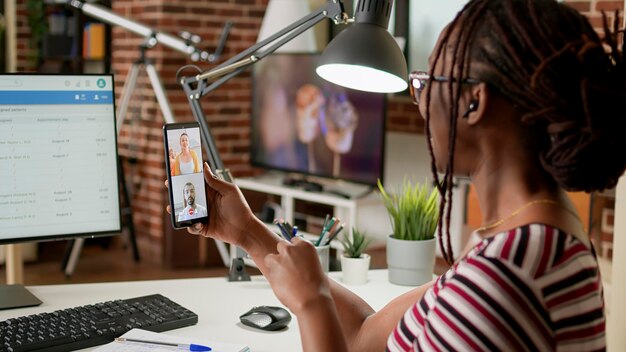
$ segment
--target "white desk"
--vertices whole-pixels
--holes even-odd
[[[46,312],[116,299],[121,299],[159,293],[167,297],[198,314],[199,318],[198,325],[164,332],[171,335],[185,337],[195,337],[210,341],[235,343],[248,345],[252,351],[292,351],[301,350],[299,331],[295,315],[286,330],[275,332],[267,332],[250,328],[239,323],[239,316],[253,306],[266,305],[281,305],[265,279],[260,276],[254,276],[251,282],[229,282],[224,278],[216,278],[169,280],[40,286],[32,286],[27,288],[44,302],[42,306],[0,311],[0,321],[20,316]],[[380,309],[393,298],[412,288],[389,284],[386,270],[373,270],[369,272],[367,285],[355,286],[346,285],[349,289],[361,296],[376,310]],[[340,282],[341,272],[331,272],[330,276]]]

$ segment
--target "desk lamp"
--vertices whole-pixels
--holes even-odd
[[[320,8],[238,54],[214,68],[193,76],[182,76],[180,81],[190,105],[195,120],[199,123],[202,136],[206,142],[205,147],[209,163],[216,176],[232,183],[232,176],[224,167],[200,104],[200,99],[252,65],[275,51],[327,17],[336,24],[354,23],[334,38],[322,54],[321,64],[316,71],[321,77],[335,84],[354,89],[372,92],[388,93],[401,91],[407,88],[407,66],[403,53],[387,30],[391,14],[393,0],[359,0],[354,19],[350,18],[345,11],[343,3],[339,0],[330,0]]]
[[[343,3],[339,0],[328,0],[326,5],[243,51],[214,68],[193,76],[182,76],[180,81],[191,107],[192,113],[200,127],[210,165],[218,177],[232,182],[231,174],[224,167],[200,104],[200,99],[243,71],[326,18],[337,24],[355,23],[343,31],[332,40],[322,54],[321,60],[322,64],[316,70],[321,77],[331,82],[348,88],[372,92],[388,93],[402,91],[407,88],[407,66],[403,53],[387,30],[394,0],[359,0],[354,19],[350,18],[345,11]]]

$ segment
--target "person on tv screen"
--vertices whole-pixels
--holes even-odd
[[[424,119],[434,178],[441,197],[438,237],[444,258],[451,265],[446,273],[396,298],[376,312],[365,301],[323,273],[313,245],[296,237],[292,242],[282,240],[254,216],[236,185],[216,179],[206,163],[204,171],[212,221],[189,228],[190,233],[210,237],[236,245],[248,253],[269,282],[279,300],[297,316],[304,351],[415,351],[430,350],[526,351],[593,351],[606,349],[605,318],[602,285],[596,254],[566,191],[595,191],[614,187],[626,168],[626,133],[626,60],[619,48],[617,19],[611,31],[605,16],[603,40],[580,12],[555,0],[470,0],[440,35],[429,60],[430,70],[410,74],[410,92]],[[478,196],[483,225],[473,233],[466,250],[455,256],[441,244],[448,239],[454,175],[470,178]]]
[[[190,149],[189,144],[189,137],[187,133],[182,133],[180,137],[180,142],[181,152],[175,157],[170,161],[170,165],[173,165],[171,172],[172,172],[172,176],[176,176],[186,174],[196,173],[201,171],[201,166],[200,161],[195,151]],[[170,153],[170,159],[172,159],[172,153]]]
[[[183,188],[183,197],[185,208],[179,212],[178,217],[178,221],[183,221],[190,220],[195,218],[207,216],[207,209],[203,206],[196,203],[196,197],[195,186],[191,182],[187,182]]]
[[[325,98],[320,88],[313,84],[305,84],[296,90],[296,96],[295,100],[296,106],[296,129],[299,142],[306,146],[307,154],[307,161],[308,167],[306,171],[314,174],[319,172],[314,149],[314,140],[319,136],[319,125],[320,117],[324,116],[325,104]]]

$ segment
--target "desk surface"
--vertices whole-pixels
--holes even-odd
[[[250,328],[239,323],[239,316],[253,306],[266,305],[281,305],[275,296],[266,280],[260,276],[254,276],[250,282],[229,282],[224,278],[213,278],[126,282],[37,286],[27,288],[44,302],[42,306],[0,311],[0,321],[15,317],[46,312],[116,299],[123,299],[157,293],[162,294],[198,314],[199,318],[198,325],[165,332],[170,335],[185,337],[195,337],[203,340],[235,343],[248,345],[252,351],[292,351],[301,349],[298,325],[295,316],[286,330],[275,332],[266,332]],[[361,296],[376,310],[380,309],[393,298],[413,288],[394,285],[388,282],[387,270],[371,270],[368,275],[368,284],[358,286],[344,285],[349,289]],[[341,283],[341,272],[331,272],[330,277]]]

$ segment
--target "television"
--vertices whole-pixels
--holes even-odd
[[[118,169],[113,76],[107,75],[0,74],[0,244],[66,239],[110,234],[121,231],[121,221],[118,184]],[[14,295],[4,295],[9,286],[0,286],[1,306],[9,304],[9,298],[14,296],[15,287],[9,287]]]
[[[320,54],[272,54],[255,64],[253,71],[251,138],[251,165],[259,167],[306,175],[343,180],[355,183],[375,186],[378,179],[382,181],[384,161],[386,98],[384,94],[371,93],[344,88],[325,81],[316,74],[315,69],[320,58]]]

